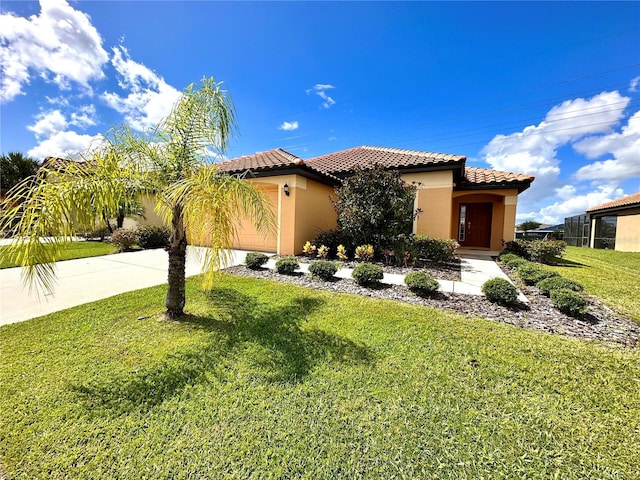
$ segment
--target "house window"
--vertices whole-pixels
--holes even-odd
[[[466,211],[466,205],[461,205],[460,207],[459,220],[459,227],[458,240],[459,242],[463,242],[465,241],[465,237]]]
[[[594,248],[603,249],[615,249],[615,242],[617,226],[617,216],[605,216],[596,219],[594,242]]]

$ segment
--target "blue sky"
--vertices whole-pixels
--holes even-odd
[[[156,2],[43,0],[39,2],[3,1],[0,7],[1,152],[20,151],[39,159],[50,155],[71,157],[99,142],[111,125],[126,123],[137,129],[147,128],[166,116],[183,87],[208,75],[224,82],[236,105],[238,132],[226,154],[226,159],[280,147],[305,159],[363,144],[466,155],[468,165],[536,175],[534,185],[519,198],[518,221],[533,219],[552,224],[594,205],[640,191],[640,2],[523,3],[519,2],[392,2]]]

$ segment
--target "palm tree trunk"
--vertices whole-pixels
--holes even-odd
[[[183,210],[181,204],[176,204],[173,208],[171,227],[171,233],[168,250],[168,288],[165,302],[167,318],[175,318],[183,315],[183,311],[186,299],[185,290],[185,271],[187,242],[186,233],[183,220]]]

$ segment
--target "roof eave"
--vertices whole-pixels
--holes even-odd
[[[517,189],[519,194],[528,189],[531,185],[531,181],[515,181],[511,182],[499,182],[476,184],[478,183],[457,183],[454,187],[454,191],[481,190],[504,189]]]

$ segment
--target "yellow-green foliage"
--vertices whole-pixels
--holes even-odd
[[[356,247],[355,252],[355,258],[362,261],[369,261],[373,259],[374,255],[374,248],[371,244],[359,245],[361,246]]]

